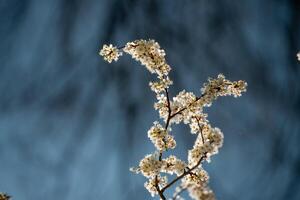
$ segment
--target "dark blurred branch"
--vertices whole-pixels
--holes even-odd
[[[172,200],[176,200],[177,197],[185,191],[187,190],[187,187],[184,187],[180,186],[180,190],[177,192],[175,194],[172,199]]]

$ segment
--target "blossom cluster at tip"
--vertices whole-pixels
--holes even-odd
[[[172,85],[173,83],[168,76],[171,69],[171,68],[166,62],[165,56],[165,52],[156,41],[152,40],[135,40],[135,41],[127,43],[123,49],[123,51],[131,55],[134,59],[138,61],[143,65],[152,73],[157,75],[158,80],[149,83],[151,90],[158,94],[162,93]]]
[[[111,44],[109,45],[103,45],[103,46],[99,53],[100,56],[103,56],[103,59],[108,62],[111,63],[113,61],[117,61],[118,59],[122,54],[122,52],[116,47]]]
[[[9,200],[12,198],[10,196],[4,193],[1,193],[0,191],[0,200]]]
[[[298,51],[297,56],[298,61],[300,61],[300,51],[299,53]]]
[[[206,117],[207,115],[203,113],[203,107],[207,107],[211,106],[213,101],[217,99],[220,96],[227,96],[231,95],[235,97],[239,97],[242,93],[246,91],[247,83],[241,80],[237,81],[230,81],[225,79],[225,75],[219,74],[217,78],[213,79],[209,78],[207,83],[205,83],[201,89],[202,95],[198,97],[191,92],[187,92],[184,90],[178,93],[170,102],[171,116],[173,116],[170,123],[175,123],[177,124],[183,121],[186,125],[187,124],[193,123],[193,118],[196,117],[200,118],[200,123],[207,122]],[[169,115],[169,111],[168,107],[167,98],[165,94],[158,94],[157,97],[157,101],[154,105],[154,108],[158,111],[161,118],[166,121]]]
[[[168,74],[171,69],[171,67],[166,63],[165,56],[166,55],[164,50],[160,48],[159,44],[153,40],[135,40],[137,41],[129,42],[124,47],[123,51],[131,55],[134,59],[138,61],[143,65],[152,73],[154,73],[161,77]]]
[[[204,94],[208,101],[211,101],[215,99],[219,96],[227,96],[231,95],[235,97],[237,97],[241,96],[242,92],[246,91],[247,84],[246,82],[241,80],[237,81],[233,81],[227,80],[223,74],[219,74],[216,79],[209,78],[207,83],[204,84],[202,90],[201,88],[202,94]],[[211,103],[207,102],[208,106]]]
[[[136,40],[132,42],[128,42],[123,48],[117,48],[111,45],[104,45],[100,53],[107,62],[117,61],[118,57],[122,55],[122,51],[132,56],[132,58],[141,63],[150,73],[155,74],[157,79],[149,83],[151,90],[155,92],[157,101],[154,103],[154,107],[159,113],[160,118],[164,121],[164,125],[157,121],[154,122],[152,126],[148,131],[148,136],[156,149],[155,153],[146,155],[139,163],[138,167],[129,169],[136,173],[140,173],[149,180],[143,185],[149,191],[152,196],[159,195],[161,199],[166,199],[163,195],[164,190],[180,179],[182,183],[177,188],[172,199],[184,199],[178,194],[183,190],[187,190],[191,198],[197,200],[215,200],[215,195],[208,186],[209,177],[207,172],[202,167],[202,162],[206,161],[210,162],[211,156],[218,153],[219,149],[222,145],[224,136],[219,128],[213,128],[207,119],[208,115],[203,112],[204,108],[212,105],[213,101],[222,96],[230,96],[239,97],[246,91],[247,83],[241,80],[237,81],[231,81],[226,79],[224,75],[220,74],[215,78],[209,78],[200,90],[201,92],[199,96],[195,95],[194,93],[183,90],[173,97],[169,97],[169,88],[173,83],[169,76],[171,68],[166,62],[165,56],[165,52],[155,40]],[[187,163],[173,155],[164,158],[163,153],[176,147],[176,142],[174,137],[171,133],[171,125],[182,123],[189,125],[192,134],[197,135],[192,149],[188,150]],[[168,183],[167,175],[175,175],[179,178]]]
[[[150,72],[157,75],[158,80],[149,83],[151,90],[158,94],[163,92],[170,87],[169,86],[173,84],[168,75],[171,69],[171,68],[167,63],[165,57],[165,52],[156,41],[152,40],[135,40],[135,41],[127,43],[124,47],[120,48],[115,47],[112,45],[103,45],[103,47],[99,53],[106,61],[110,63],[113,61],[117,61],[120,55],[122,55],[122,51],[132,56],[136,60],[146,67]]]

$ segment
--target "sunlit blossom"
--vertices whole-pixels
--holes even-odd
[[[230,96],[239,97],[242,93],[246,91],[247,83],[241,80],[237,81],[233,81],[227,80],[223,74],[219,74],[216,78],[209,78],[200,90],[200,94],[196,94],[183,90],[171,98],[168,90],[173,83],[169,76],[171,68],[167,63],[165,57],[165,52],[155,40],[137,40],[127,43],[124,47],[118,48],[111,45],[104,45],[100,53],[106,61],[110,62],[115,61],[122,55],[122,51],[132,56],[132,58],[141,63],[151,73],[156,75],[156,79],[148,84],[155,94],[156,100],[154,107],[158,112],[162,122],[155,121],[148,131],[148,137],[155,147],[155,153],[146,155],[140,162],[138,166],[130,169],[132,172],[139,173],[149,179],[144,185],[152,196],[159,195],[160,199],[166,200],[164,191],[181,179],[181,183],[176,189],[173,195],[173,199],[184,199],[179,195],[182,191],[187,190],[191,198],[197,200],[214,200],[215,196],[212,190],[208,187],[209,175],[202,167],[202,163],[205,161],[209,162],[212,155],[217,154],[223,143],[223,134],[219,128],[212,127],[207,119],[208,115],[204,111],[204,107],[208,107],[212,105],[213,101],[222,96]],[[187,162],[171,154],[166,158],[163,153],[176,148],[176,141],[171,128],[172,125],[182,123],[189,125],[192,134],[196,135],[195,141],[192,149],[187,152]],[[174,175],[175,173],[176,177],[173,181],[168,182],[167,175]],[[300,55],[298,53],[298,60]]]

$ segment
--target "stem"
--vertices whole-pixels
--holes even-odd
[[[159,195],[162,200],[166,200],[166,198],[163,193],[164,193],[164,191],[175,183],[182,178],[188,174],[190,174],[190,172],[199,166],[202,161],[206,156],[206,154],[200,158],[196,165],[186,171],[181,175],[176,178],[167,185],[161,189],[160,188],[158,184],[158,176],[154,177],[156,178],[156,185],[155,183],[156,191],[157,189]],[[185,110],[204,96],[206,94],[202,94],[200,97],[196,97],[195,101],[191,103],[187,106],[172,114],[171,113],[170,99],[169,96],[168,90],[166,87],[165,91],[167,99],[168,115],[165,126],[166,131],[170,123],[170,120],[178,114]],[[163,160],[162,159],[162,152],[160,152],[159,157],[159,161]],[[201,133],[202,135],[202,130]]]
[[[195,101],[194,101],[187,106],[183,108],[182,108],[176,112],[170,115],[170,119],[174,117],[178,114],[182,112],[192,105],[194,103],[201,99],[205,94],[203,94],[199,97],[196,97]]]
[[[204,128],[200,125],[199,120],[196,116],[196,118],[200,131],[202,142],[203,145],[204,143],[204,137],[202,132],[202,128]]]
[[[168,117],[165,125],[165,130],[167,130],[170,122],[171,116],[170,118],[171,114],[171,110],[170,103],[169,94],[167,89],[166,87],[165,91],[167,98],[168,113]],[[158,192],[159,195],[162,200],[166,200],[166,198],[163,193],[163,192],[160,188],[158,184],[158,176],[154,177],[156,178],[156,182],[155,187]],[[159,161],[163,160],[162,159],[162,150],[159,155]]]
[[[196,165],[186,171],[181,175],[177,177],[167,185],[165,187],[161,189],[161,192],[165,192],[164,191],[175,183],[182,178],[187,175],[199,166],[204,158],[206,158],[206,152],[199,160]]]
[[[124,46],[117,47],[117,49],[122,50],[126,47],[126,45],[122,45]],[[132,47],[137,47],[139,45],[135,44],[136,45],[133,44],[129,45]]]
[[[158,179],[156,175],[156,185],[155,183],[156,190],[157,190],[159,195],[162,200],[166,200],[166,198],[163,194],[163,192],[164,191],[160,190],[158,183]]]
[[[165,89],[165,91],[167,99],[168,114],[168,116],[165,127],[166,131],[169,125],[171,117],[172,119],[171,115],[171,111],[170,100],[169,96],[168,89]]]

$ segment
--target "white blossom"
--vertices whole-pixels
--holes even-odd
[[[167,158],[163,160],[162,171],[162,172],[171,174],[171,175],[175,173],[175,174],[180,175],[184,172],[184,170],[187,166],[187,164],[183,161],[177,158],[176,156],[172,155]]]
[[[191,131],[192,134],[195,134],[203,131],[203,130],[208,123],[209,121],[207,119],[207,114],[203,113],[199,113],[201,114],[196,114],[190,118],[189,124]]]
[[[172,149],[175,148],[176,144],[176,142],[173,136],[168,134],[167,130],[164,128],[156,121],[153,126],[149,129],[148,134],[148,136],[157,149],[157,150],[162,151],[164,151],[168,149]]]
[[[231,81],[226,79],[224,75],[220,74],[215,79],[209,78],[207,83],[205,83],[201,89],[201,94],[197,96],[196,94],[183,90],[172,98],[169,93],[169,88],[174,82],[168,77],[171,67],[166,63],[165,52],[155,40],[137,40],[127,43],[124,47],[118,48],[111,45],[104,45],[100,53],[106,61],[110,62],[115,61],[122,55],[122,51],[130,55],[144,66],[151,73],[156,75],[156,80],[149,82],[150,89],[155,92],[157,101],[153,104],[164,124],[155,121],[148,131],[148,136],[155,148],[157,152],[145,156],[139,163],[138,167],[129,169],[135,173],[140,173],[149,179],[144,185],[152,196],[159,195],[161,199],[165,199],[164,194],[165,189],[170,187],[174,183],[181,179],[181,184],[177,189],[173,195],[174,199],[182,199],[179,194],[182,188],[187,190],[191,198],[197,200],[215,200],[214,194],[208,186],[209,177],[207,172],[202,167],[202,163],[205,161],[209,162],[212,155],[217,154],[223,143],[223,134],[219,128],[212,128],[207,118],[207,114],[203,112],[204,107],[210,107],[215,99],[221,96],[230,96],[239,97],[242,93],[246,91],[247,83],[241,80],[237,81]],[[187,163],[171,154],[167,157],[162,154],[176,147],[176,142],[171,132],[171,126],[182,122],[189,125],[191,133],[197,135],[192,149],[188,150]],[[169,183],[166,176],[161,176],[162,172],[166,175],[175,175],[178,177]],[[300,53],[297,58],[300,60]]]
[[[120,55],[121,57],[122,53],[117,47],[115,47],[111,44],[109,45],[103,45],[103,48],[100,50],[99,55],[103,56],[104,60],[105,60],[110,63],[113,61],[117,61]]]
[[[219,96],[223,96],[234,95],[232,96],[237,97],[241,96],[241,93],[246,91],[247,84],[246,82],[241,80],[232,82],[226,79],[224,75],[223,74],[219,74],[217,78],[213,79],[209,78],[207,83],[204,84],[202,89],[201,90],[204,95],[203,101],[204,105],[209,106],[211,105],[212,101],[216,99]]]
[[[154,105],[155,110],[158,110],[160,117],[166,121],[168,117],[169,113],[167,98],[165,95],[166,94],[158,94],[156,95],[157,101]]]
[[[207,172],[202,168],[197,168],[191,172],[186,176],[182,179],[182,186],[184,187],[188,187],[192,185],[195,186],[201,187],[205,187],[207,184],[209,180],[209,177]]]
[[[155,155],[151,154],[149,155],[147,155],[140,161],[139,166],[141,173],[146,177],[153,177],[157,175],[160,171],[162,164],[162,162],[156,159]]]
[[[160,48],[159,44],[153,40],[138,40],[131,42],[127,43],[123,50],[127,53],[131,55],[134,59],[138,61],[148,69],[151,73],[155,73],[160,76],[167,75],[171,69],[169,65],[166,63],[165,56],[166,55],[164,50]]]
[[[150,179],[146,182],[145,182],[144,186],[150,193],[153,198],[158,192],[156,188],[156,183],[158,186],[159,187],[163,187],[167,184],[167,180],[168,180],[166,176],[161,177],[159,174],[157,177],[153,177],[149,178]]]
[[[151,82],[149,83],[151,90],[155,92],[156,93],[161,93],[165,91],[165,89],[168,89],[170,85],[172,85],[173,82],[168,78],[170,77],[164,77],[160,78],[158,81],[154,82]]]

